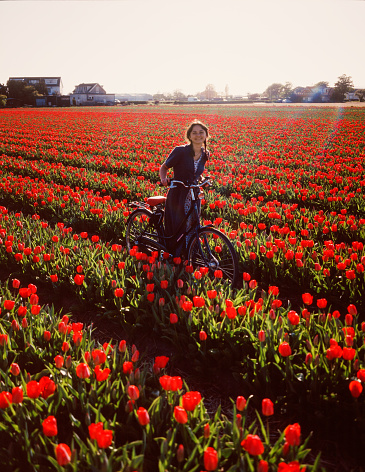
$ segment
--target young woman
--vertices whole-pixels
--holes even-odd
[[[159,173],[162,184],[167,186],[167,173],[169,168],[173,168],[173,179],[182,181],[186,184],[196,184],[204,171],[209,154],[207,147],[207,142],[209,135],[208,127],[199,121],[195,121],[191,123],[186,132],[186,139],[189,144],[176,147],[170,154],[160,168]],[[170,188],[168,192],[165,210],[165,234],[168,236],[175,234],[184,218],[191,206],[191,196],[188,189],[178,184],[175,188]],[[190,234],[185,239],[179,246],[175,255],[179,255],[184,254]],[[188,220],[185,228],[181,228],[181,234],[192,226],[192,214]],[[198,203],[200,209],[200,199]]]

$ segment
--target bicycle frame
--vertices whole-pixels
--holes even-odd
[[[212,224],[201,226],[198,208],[197,203],[197,198],[195,194],[194,189],[196,189],[200,186],[195,185],[193,186],[189,186],[189,191],[191,195],[192,203],[191,207],[188,212],[185,216],[174,234],[170,236],[165,236],[163,226],[162,229],[162,234],[161,238],[164,242],[169,241],[175,241],[174,250],[178,244],[182,239],[186,237],[189,232],[193,229],[195,230],[194,233],[198,236],[200,229],[212,227],[214,226]],[[180,234],[181,230],[185,225],[189,217],[195,212],[195,223],[192,228],[189,228],[189,231],[184,231]],[[178,181],[172,181],[172,186],[176,183],[182,184],[186,187],[185,183]],[[162,228],[155,228],[159,232]],[[193,236],[193,235],[192,235],[189,241],[188,246]],[[201,248],[200,242],[199,240],[200,250]]]

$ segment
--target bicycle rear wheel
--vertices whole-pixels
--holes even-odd
[[[232,285],[236,285],[239,269],[238,259],[233,245],[225,235],[219,231],[213,228],[207,228],[199,230],[199,237],[193,236],[189,244],[188,251],[188,260],[189,264],[199,267],[207,267],[211,276],[215,276],[215,271],[222,271],[223,278],[231,281]]]
[[[129,217],[127,222],[126,235],[126,245],[129,252],[134,246],[138,246],[141,251],[145,250],[148,252],[159,250],[161,245],[159,243],[159,236],[156,229],[150,220],[154,214],[148,210],[142,209],[134,210]]]

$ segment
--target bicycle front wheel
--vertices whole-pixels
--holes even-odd
[[[189,244],[188,251],[188,260],[189,264],[199,267],[208,267],[210,275],[214,276],[220,275],[215,271],[221,271],[223,278],[231,281],[234,286],[238,277],[238,259],[234,247],[227,237],[221,232],[213,228],[207,228],[199,230],[199,237],[193,236]]]
[[[126,235],[126,245],[129,252],[134,246],[138,246],[141,251],[147,250],[147,252],[158,250],[159,246],[159,236],[154,226],[150,220],[153,215],[150,211],[143,209],[134,210],[129,217],[127,222]]]

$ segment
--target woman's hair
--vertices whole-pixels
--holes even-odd
[[[203,128],[207,135],[207,138],[209,137],[209,130],[207,126],[198,120],[194,120],[189,126],[186,131],[185,136],[187,141],[191,142],[190,136],[194,126],[197,125],[198,125]],[[207,151],[207,139],[204,142],[205,154]]]

